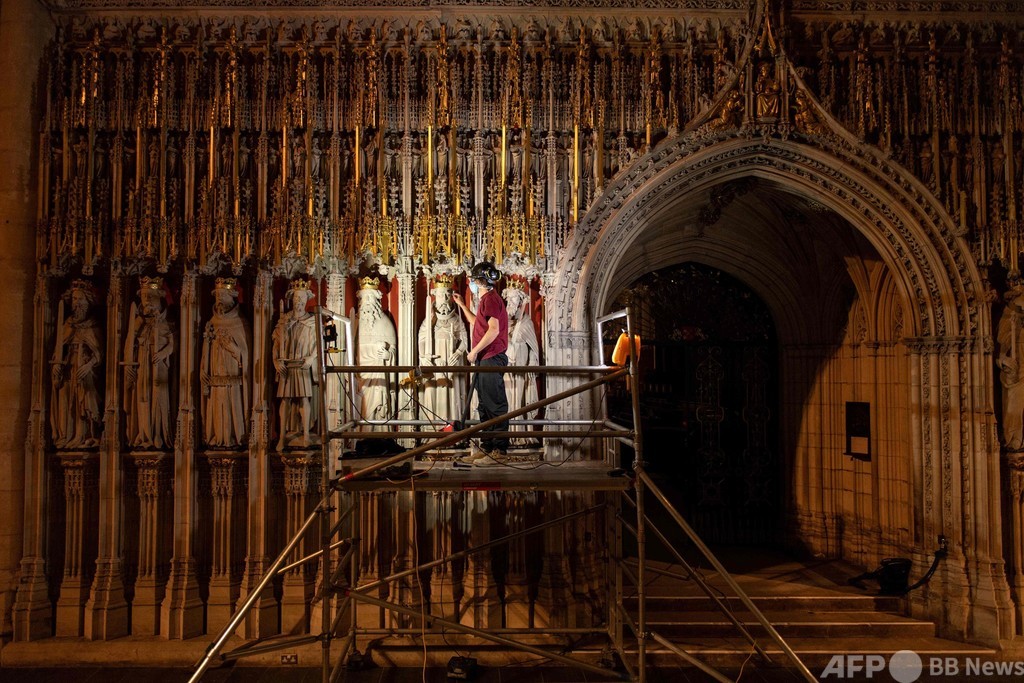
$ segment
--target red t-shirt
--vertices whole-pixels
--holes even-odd
[[[475,320],[472,330],[472,344],[474,348],[484,336],[489,327],[488,320],[494,317],[498,322],[498,336],[486,347],[479,352],[478,359],[490,358],[506,351],[508,346],[508,316],[504,302],[493,288],[480,298],[475,316]]]

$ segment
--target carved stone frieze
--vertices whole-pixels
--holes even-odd
[[[594,341],[593,336],[586,332],[577,332],[566,330],[550,330],[548,334],[548,341],[549,347],[554,348],[585,350],[591,349]]]

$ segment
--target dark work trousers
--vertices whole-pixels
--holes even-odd
[[[509,412],[503,373],[488,372],[476,374],[476,385],[479,402],[478,407],[479,417],[482,422]],[[488,451],[507,451],[509,444],[509,438],[481,439],[481,447]],[[505,352],[489,358],[480,360],[476,363],[480,366],[490,366],[505,367],[509,363]],[[507,420],[491,428],[487,431],[509,431],[509,424]]]

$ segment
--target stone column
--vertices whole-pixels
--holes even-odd
[[[350,375],[328,374],[326,392],[329,429],[337,429],[353,414],[349,384],[352,379]],[[327,274],[327,289],[325,306],[330,310],[341,315],[348,315],[346,296],[347,275],[340,273]],[[344,324],[336,323],[338,338],[337,345],[338,353],[327,353],[326,365],[347,365],[346,332]],[[335,441],[331,446],[332,459],[340,457],[342,443]],[[351,349],[354,361],[356,349]]]
[[[338,430],[353,414],[352,395],[349,387],[354,377],[343,374],[327,374],[325,384],[325,394],[328,430]],[[341,265],[341,272],[328,273],[326,277],[327,284],[325,306],[335,313],[347,316],[347,285],[348,273],[347,266]],[[338,337],[335,352],[326,348],[325,365],[347,365],[347,343],[345,326],[339,322],[335,322]],[[328,452],[328,474],[332,476],[340,469],[340,459],[347,444],[339,440],[332,440]],[[341,554],[336,551],[330,557],[320,560],[316,566],[320,584],[329,579]],[[357,497],[338,493],[335,498],[339,505],[329,515],[332,529],[339,517]],[[319,633],[322,628],[319,613],[321,603],[315,601],[312,606],[311,632]],[[313,484],[319,498],[322,494],[320,477],[318,473]],[[355,536],[351,533],[343,533],[334,537],[332,542],[341,538]],[[331,594],[332,613],[337,602],[338,596]],[[357,351],[353,347],[353,361]],[[318,411],[320,406],[313,406]]]
[[[481,127],[478,127],[474,134],[472,160],[473,158],[474,188],[474,205],[476,216],[478,221],[482,221],[486,204],[486,185],[483,148],[485,143]]]
[[[384,573],[381,568],[390,566],[390,554],[386,565],[382,561],[382,554],[386,551],[390,553],[390,543],[386,540],[386,530],[390,528],[391,516],[384,514],[385,505],[391,505],[393,494],[387,493],[358,492],[350,495],[357,505],[356,535],[360,540],[358,553],[359,559],[359,583],[368,583],[381,578]],[[358,622],[363,627],[384,627],[382,608],[364,602],[355,601]],[[390,587],[386,585],[372,593],[376,598],[387,599],[390,594]]]
[[[550,312],[550,307],[545,307],[548,312],[545,326],[547,339],[545,347],[546,365],[587,365],[591,364],[594,335],[587,331],[565,330],[559,332],[557,314]],[[545,416],[549,419],[585,419],[602,414],[602,406],[598,403],[603,391],[599,388],[590,393],[581,393],[545,407]],[[546,379],[546,395],[551,396],[593,379],[591,375],[570,376],[566,375],[549,375]],[[566,453],[576,447],[576,443],[558,439],[546,439],[544,443],[545,460],[562,460]],[[592,453],[593,444],[586,441],[576,450],[575,460],[584,459],[591,456],[597,457],[597,453]]]
[[[97,552],[97,523],[96,510],[97,458],[95,452],[75,451],[66,451],[59,454],[59,460],[64,476],[64,507],[65,525],[63,575],[56,607],[56,624],[55,635],[59,637],[75,637],[84,635],[86,604],[93,577]]]
[[[529,581],[531,564],[531,557],[536,557],[540,549],[535,547],[537,539],[533,534],[516,538],[507,545],[508,556],[504,579],[504,599],[506,624],[510,627],[529,627],[532,612]],[[495,529],[495,536],[519,532],[537,522],[534,518],[538,516],[537,493],[517,492],[509,492],[504,496],[505,508],[502,512],[503,524],[501,529]]]
[[[169,507],[171,487],[170,464],[173,458],[170,454],[135,452],[131,457],[136,469],[136,487],[139,499],[137,572],[132,607],[132,634],[146,636],[158,635],[161,622],[160,613],[166,586],[171,546],[173,542],[171,518]]]
[[[199,430],[199,410],[196,404],[195,388],[199,385],[197,373],[201,340],[200,317],[198,294],[198,275],[194,270],[184,273],[180,305],[179,405],[175,444],[173,527],[173,551],[170,574],[161,613],[160,635],[169,639],[184,639],[203,634],[203,605],[200,598],[196,570],[197,483],[196,446]]]
[[[391,566],[394,573],[408,570],[416,566],[420,538],[426,536],[423,522],[422,497],[407,491],[397,491],[392,494],[394,502],[394,524],[389,528],[393,530],[394,546],[395,550]],[[416,610],[421,608],[428,587],[420,584],[424,577],[409,575],[393,584],[392,600]],[[394,614],[392,618],[398,626],[406,627],[418,625],[418,621],[406,615]]]
[[[454,534],[452,510],[453,492],[442,491],[423,494],[426,510],[423,535],[429,538],[429,553],[421,554],[421,562],[436,560],[446,558],[454,552],[453,547]],[[457,613],[452,580],[453,574],[451,563],[443,563],[431,569],[429,581],[430,607],[431,614],[450,619]]]
[[[984,341],[966,338],[926,337],[907,341],[912,355],[913,398],[919,397],[914,409],[917,420],[914,447],[920,494],[915,503],[916,532],[913,555],[916,567],[928,567],[940,533],[947,539],[950,552],[929,584],[910,598],[914,615],[926,614],[940,622],[945,636],[989,642],[1007,637],[1012,629],[1013,609],[1002,561],[1002,517],[992,509],[1000,494],[997,447],[994,435],[991,383],[993,361]]]
[[[46,427],[48,420],[46,395],[51,373],[44,342],[53,336],[54,321],[49,299],[49,280],[41,275],[36,281],[33,328],[34,344],[31,374],[32,407],[24,456],[24,518],[21,549],[22,557],[18,567],[20,579],[14,601],[12,616],[15,640],[26,641],[52,636],[54,629],[48,579],[46,572],[47,529],[51,515],[60,507],[61,500],[49,500],[51,468],[46,450]],[[0,496],[4,506],[16,497]],[[19,457],[8,457],[5,462],[19,462]],[[13,379],[5,386],[19,386]],[[10,481],[10,485],[17,486],[19,482]],[[8,426],[14,422],[2,422]],[[2,443],[14,443],[10,439]]]
[[[397,319],[398,347],[398,364],[413,364],[416,360],[417,341],[416,310],[416,275],[411,256],[399,257],[397,277],[399,292],[399,307]],[[403,388],[399,386],[397,396],[398,418],[404,420],[416,419],[418,414],[415,396],[415,387]],[[407,445],[412,446],[411,440]]]
[[[212,528],[211,572],[207,605],[207,633],[218,632],[228,623],[239,598],[245,548],[245,462],[244,453],[232,456],[213,457],[209,458],[212,505],[212,519],[208,522]]]
[[[95,580],[86,610],[85,634],[87,638],[105,640],[128,635],[128,605],[125,599],[122,578],[122,517],[124,484],[120,448],[120,376],[122,368],[119,362],[123,346],[122,325],[125,296],[124,275],[115,269],[110,277],[107,301],[106,340],[104,436],[99,449],[99,544]]]
[[[460,619],[462,623],[479,628],[491,628],[500,627],[502,623],[502,608],[492,570],[490,552],[484,551],[472,554],[467,558],[464,581],[464,594]],[[483,544],[491,539],[490,506],[487,493],[481,492],[466,493],[465,521],[463,526],[468,530],[470,548]]]
[[[52,341],[52,324],[47,283],[43,277],[35,278],[34,240],[37,215],[37,148],[47,144],[46,136],[37,137],[37,100],[32,94],[43,89],[38,80],[41,62],[54,26],[46,7],[36,0],[5,0],[0,18],[0,77],[5,96],[0,104],[0,162],[5,170],[0,179],[0,272],[4,273],[4,298],[6,315],[0,318],[0,386],[5,387],[0,404],[0,519],[6,520],[0,526],[0,633],[13,633],[16,640],[33,639],[52,635],[52,604],[49,599],[45,564],[46,522],[49,516],[47,493],[49,469],[45,454],[45,429],[48,419],[45,395],[50,369],[44,347]],[[27,358],[32,358],[31,373],[25,365]]]
[[[271,502],[271,477],[268,441],[274,412],[269,393],[272,368],[270,336],[274,311],[272,297],[272,274],[262,270],[257,278],[253,295],[253,418],[249,444],[247,557],[240,599],[245,598],[255,589],[271,561],[271,521],[273,513]],[[253,606],[245,622],[244,635],[248,638],[264,637],[278,633],[279,605],[274,597],[272,582]]]
[[[534,619],[542,624],[554,627],[576,627],[576,615],[570,612],[571,598],[571,591],[568,554],[572,550],[566,542],[566,526],[561,524],[543,530],[544,546],[544,562],[537,591],[537,597],[534,609]],[[565,497],[575,495],[568,492],[558,491],[551,491],[544,494],[543,506],[545,521],[562,516],[567,512]]]
[[[968,574],[977,577],[971,633],[991,643],[1011,637],[1016,610],[1011,596],[1004,557],[1004,527],[1010,521],[996,511],[996,501],[1003,500],[1002,465],[998,456],[1000,448],[993,406],[994,385],[993,370],[995,364],[990,343],[985,337],[980,336],[963,345],[958,358],[958,377],[954,378],[960,395],[961,415],[960,434],[966,450],[961,455],[961,470],[971,481],[971,488],[964,492],[971,511],[965,517],[965,523],[975,540],[977,551],[968,567]]]

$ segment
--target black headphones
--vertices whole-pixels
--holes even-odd
[[[493,287],[501,278],[501,273],[493,264],[487,261],[483,261],[472,267],[471,274],[471,279],[484,281],[489,285]]]

